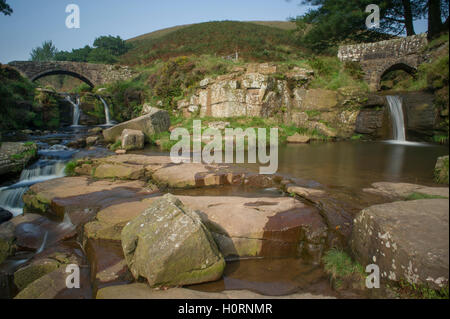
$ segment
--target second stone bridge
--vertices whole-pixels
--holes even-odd
[[[369,85],[371,91],[375,91],[379,90],[382,77],[389,72],[397,70],[404,70],[410,74],[414,74],[418,66],[425,61],[425,55],[422,49],[428,44],[426,34],[420,34],[418,35],[371,43],[365,43],[353,45],[348,45],[339,47],[338,56],[341,61],[350,61],[359,62],[365,74],[365,79]]]

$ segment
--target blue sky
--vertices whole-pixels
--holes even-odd
[[[0,63],[7,63],[14,60],[28,60],[30,51],[46,40],[52,40],[59,50],[69,50],[92,44],[95,38],[101,35],[117,35],[126,39],[163,28],[178,25],[219,20],[236,20],[241,21],[264,20],[283,20],[305,13],[308,8],[298,4],[302,1],[269,0],[122,0],[7,0],[8,4],[13,8],[14,12],[11,16],[0,15]],[[72,3],[79,5],[80,9],[81,25],[80,29],[67,29],[65,25],[67,14],[65,10],[66,6]],[[422,32],[426,30],[426,23],[422,21],[416,25],[417,32]]]

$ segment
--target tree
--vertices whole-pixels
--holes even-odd
[[[117,57],[127,52],[132,47],[118,36],[115,37],[111,36],[102,36],[95,39],[93,48],[87,45],[83,48],[78,49],[74,49],[70,52],[64,51],[59,52],[55,55],[55,59],[59,61],[88,62],[95,63],[106,63],[111,64],[118,61]]]
[[[41,62],[44,61],[54,61],[57,53],[58,51],[54,45],[53,44],[51,40],[49,41],[45,41],[43,42],[41,47],[36,47],[38,48],[33,49],[30,55],[30,60],[33,61],[37,61]]]
[[[112,64],[116,62],[117,62],[117,58],[113,55],[107,49],[103,48],[94,48],[90,53],[87,59],[87,62],[94,63],[103,63]]]
[[[439,35],[442,31],[448,30],[448,24],[449,4],[447,0],[442,1],[438,0],[428,0],[427,6],[428,12],[428,38],[432,39]],[[444,24],[442,20],[443,16],[445,20]]]
[[[390,34],[400,34],[406,31],[407,36],[415,34],[413,21],[424,16],[424,3],[428,0],[303,0],[303,4],[311,5],[316,7],[304,15],[296,19],[299,29],[308,26],[308,30],[301,35],[301,42],[315,50],[323,50],[344,40],[365,41],[366,39],[371,40],[379,40],[375,37],[384,37],[380,32],[384,32]],[[380,29],[375,32],[367,29],[365,22],[367,15],[365,9],[368,4],[377,4],[380,9]]]
[[[94,47],[103,49],[107,51],[112,55],[115,56],[119,56],[125,54],[131,47],[132,46],[118,36],[114,37],[110,35],[111,36],[102,36],[95,39],[94,43]]]
[[[87,45],[83,48],[78,49],[74,49],[70,52],[66,51],[61,51],[56,54],[55,59],[58,61],[62,61],[83,62],[87,62],[88,60],[89,55],[92,51],[93,49],[89,46]]]
[[[0,0],[0,12],[4,14],[5,15],[11,15],[13,12],[12,8],[7,4],[5,0]]]

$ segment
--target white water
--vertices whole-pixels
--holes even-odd
[[[393,137],[395,141],[400,142],[406,142],[406,135],[405,124],[402,105],[402,100],[400,96],[386,96],[388,103],[391,117],[392,121],[393,131]]]
[[[105,100],[100,96],[98,96],[102,103],[103,103],[104,107],[106,122],[105,124],[107,125],[111,125],[115,124],[111,121],[111,119],[110,113],[109,106]]]
[[[72,100],[69,94],[65,98],[68,102],[72,104],[73,108],[73,121],[72,126],[77,127],[75,126],[79,126],[79,121],[81,113],[79,106],[80,104],[80,100],[77,96],[76,103],[72,101]]]
[[[15,216],[22,214],[23,210],[23,204],[22,197],[29,187],[30,186],[36,183],[56,178],[63,177],[64,175],[65,162],[60,160],[39,160],[39,161],[22,171],[19,181],[17,183],[10,186],[0,188],[0,207],[10,212]]]

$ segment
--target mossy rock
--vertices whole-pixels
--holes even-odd
[[[129,268],[136,279],[145,278],[152,287],[167,287],[187,285],[218,280],[222,275],[225,265],[225,261],[208,229],[203,224],[199,216],[194,212],[184,207],[180,200],[171,194],[167,195],[153,202],[149,208],[142,214],[127,224],[122,232],[122,245],[127,263]]]
[[[22,268],[21,268],[14,273],[14,282],[18,289],[22,290],[27,287],[31,283],[49,273],[50,273],[59,268],[60,264],[58,261],[50,259],[43,259]]]

